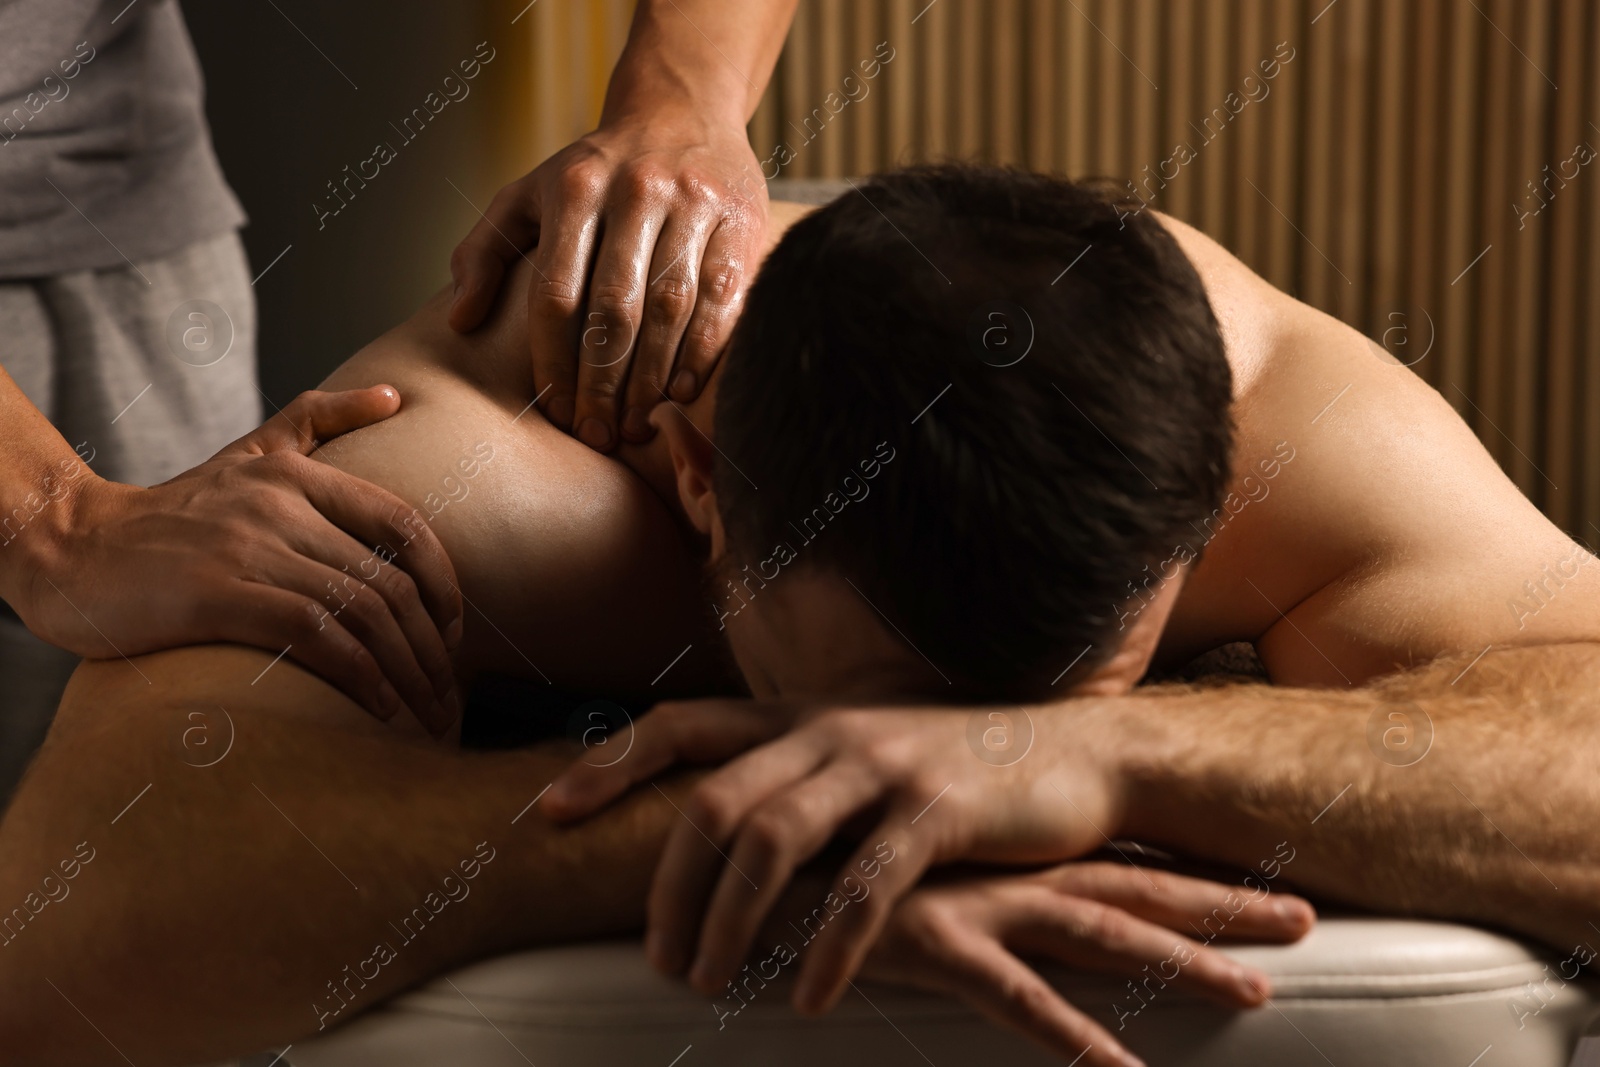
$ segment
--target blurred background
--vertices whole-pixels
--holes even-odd
[[[1581,0],[829,0],[805,0],[750,134],[757,157],[782,178],[840,177],[930,158],[978,159],[1129,182],[1138,197],[1209,232],[1274,284],[1358,328],[1444,393],[1524,491],[1560,525],[1593,545],[1600,537],[1600,227],[1600,38],[1600,5]],[[630,0],[351,0],[328,6],[301,0],[184,0],[209,85],[208,109],[221,162],[252,219],[244,234],[259,281],[263,389],[281,405],[448,282],[448,254],[498,188],[593,126],[632,11]],[[467,96],[395,136],[408,115],[474,52],[489,55]],[[397,157],[352,195],[329,191],[382,140],[397,144]]]

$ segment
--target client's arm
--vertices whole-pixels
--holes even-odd
[[[714,773],[696,789],[684,809],[697,826],[675,828],[656,878],[648,916],[665,966],[689,969],[702,988],[714,988],[738,965],[751,931],[787,878],[853,812],[882,804],[881,821],[864,840],[890,842],[901,855],[869,903],[824,931],[802,969],[796,999],[816,1009],[832,1004],[880,931],[890,904],[932,865],[967,859],[1024,863],[1077,856],[1125,836],[1256,869],[1269,863],[1290,882],[1322,897],[1367,908],[1503,925],[1562,947],[1592,936],[1593,902],[1600,891],[1600,851],[1591,828],[1600,820],[1600,792],[1592,773],[1600,751],[1600,645],[1572,643],[1456,657],[1355,690],[1327,691],[1256,686],[1144,691],[1118,697],[1077,699],[1028,709],[910,709],[874,708],[826,711]],[[576,766],[542,803],[565,818],[590,810],[679,758],[721,760],[793,720],[776,709],[726,702],[666,705],[638,727],[629,759],[608,768]],[[1014,760],[985,761],[977,735],[996,722],[1028,735]],[[755,893],[688,841],[704,833],[763,889]],[[855,782],[847,795],[827,785]]]
[[[74,678],[49,737],[0,826],[0,1061],[27,1065],[196,1062],[245,1053],[334,1025],[422,978],[495,951],[637,927],[649,870],[674,811],[656,790],[578,833],[553,830],[532,802],[565,760],[551,751],[467,753],[400,739],[330,687],[271,655],[229,647],[207,647],[84,666]]]

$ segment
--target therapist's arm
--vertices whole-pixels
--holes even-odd
[[[250,644],[299,661],[385,720],[406,706],[441,733],[456,716],[448,643],[457,639],[461,609],[450,563],[433,534],[396,495],[306,458],[321,441],[388,417],[400,408],[400,396],[390,387],[303,395],[270,421],[190,472],[152,488],[109,482],[92,472],[93,441],[72,447],[0,369],[0,594],[36,636],[84,657],[114,658],[199,642],[224,640]],[[394,562],[380,562],[379,543],[395,550]]]
[[[767,223],[766,177],[748,142],[746,128],[770,76],[798,0],[640,0],[625,49],[612,76],[599,127],[500,192],[451,259],[457,290],[450,321],[460,331],[481,323],[499,291],[507,264],[537,242],[531,255],[536,271],[529,293],[529,334],[541,409],[552,422],[605,452],[624,439],[638,444],[654,435],[645,418],[664,394],[679,402],[693,400],[708,379],[760,257]]]

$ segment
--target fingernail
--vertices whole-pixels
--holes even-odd
[[[456,283],[453,290],[452,301],[451,301],[453,311],[456,304],[459,304],[463,289],[461,283]]]
[[[553,424],[564,429],[570,426],[574,416],[574,400],[570,397],[562,396],[551,399],[546,411],[546,418]]]
[[[681,402],[692,400],[697,379],[693,372],[686,370],[680,370],[674,377],[669,388],[673,398]]]
[[[714,990],[714,980],[711,975],[709,964],[703,959],[697,959],[688,973],[687,980],[691,986],[702,992],[709,992]]]
[[[1264,998],[1270,995],[1270,985],[1265,975],[1254,973],[1244,967],[1239,967],[1234,971],[1233,979],[1237,988],[1250,999]]]
[[[584,443],[597,450],[602,450],[609,446],[611,439],[611,430],[602,420],[592,416],[585,419],[578,429],[578,436]]]
[[[630,438],[641,441],[649,436],[651,432],[647,411],[636,407],[628,410],[625,416],[624,423],[625,434]]]
[[[1121,1054],[1120,1059],[1124,1067],[1146,1067],[1146,1063],[1129,1052],[1123,1051]]]
[[[1311,918],[1309,907],[1305,902],[1291,899],[1279,899],[1274,901],[1272,909],[1275,916],[1287,923],[1298,925],[1303,924]]]
[[[386,399],[394,400],[399,398],[397,393],[391,386],[383,386],[379,388],[381,393]]]
[[[462,617],[458,616],[446,628],[442,636],[450,652],[455,653],[459,648],[463,636],[464,628]]]

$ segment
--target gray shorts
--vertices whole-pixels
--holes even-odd
[[[78,271],[42,278],[0,282],[0,364],[99,476],[143,486],[163,481],[199,463],[261,422],[261,395],[256,386],[255,305],[248,264],[237,232],[229,231],[169,255],[112,268]],[[46,731],[75,658],[34,638],[12,617],[0,618],[0,799],[8,794]]]

